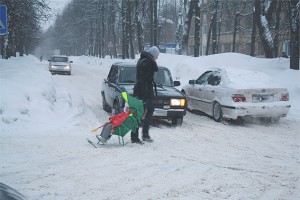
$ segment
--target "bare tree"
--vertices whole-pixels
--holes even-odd
[[[299,70],[299,31],[300,33],[299,26],[299,19],[300,1],[298,0],[294,0],[290,1],[290,9],[291,13],[290,22],[291,42],[290,40],[291,46],[291,52],[290,65],[290,69]]]
[[[138,51],[141,52],[142,52],[144,48],[143,47],[143,42],[144,44],[143,37],[143,32],[142,19],[144,15],[144,11],[145,5],[144,7],[145,3],[143,2],[138,1],[140,0],[135,0],[135,18],[137,30],[138,47]]]
[[[192,16],[193,16],[194,4],[193,2],[189,2],[186,0],[184,0],[184,24],[183,29],[182,46],[182,53],[183,55],[187,55],[188,51],[188,41],[190,29]]]
[[[256,24],[258,28],[261,41],[264,49],[265,55],[268,58],[272,58],[276,55],[274,55],[275,50],[274,47],[274,43],[269,26],[270,21],[273,13],[274,13],[276,6],[275,7],[276,1],[271,1],[269,5],[265,5],[264,9],[262,9],[261,5],[260,0],[256,0],[254,1],[255,7],[255,11],[256,19],[258,19]]]
[[[133,36],[134,38],[133,34],[134,32],[132,30],[133,26],[132,25],[132,19],[131,15],[132,17],[133,5],[133,1],[129,0],[127,3],[128,5],[126,17],[127,29],[128,37],[128,41],[130,54],[130,58],[133,59],[135,58],[134,48],[133,41]]]
[[[195,38],[194,53],[194,57],[199,57],[200,50],[199,52],[200,44],[200,4],[199,0],[194,0],[193,3],[194,1],[195,17],[195,32],[194,36]]]
[[[255,9],[253,9],[252,25],[251,40],[250,55],[250,56],[254,56],[255,55],[255,51],[256,35],[257,32],[256,27],[256,21],[257,21],[255,13]]]
[[[218,4],[218,0],[215,0],[214,4],[213,17],[211,25],[212,42],[212,54],[216,54],[218,52],[217,41],[217,20]]]
[[[158,7],[157,2],[157,0],[150,0],[153,1],[153,18],[154,16],[153,22],[154,22],[153,24],[154,28],[153,39],[154,45],[157,46],[158,44],[158,15],[157,11],[158,13],[157,5]]]
[[[46,3],[42,0],[13,0],[15,1],[8,0],[4,0],[3,3],[7,6],[8,24],[8,35],[4,37],[0,37],[0,43],[1,51],[6,55],[3,55],[4,58],[8,58],[12,56],[16,56],[16,52],[19,52],[21,57],[24,53],[27,54],[33,51],[38,42],[40,38],[41,32],[40,20],[47,21],[50,17],[46,12],[50,10]]]
[[[176,47],[179,55],[183,54],[182,53],[182,43],[183,27],[183,19],[182,14],[180,11],[177,24],[176,35]]]

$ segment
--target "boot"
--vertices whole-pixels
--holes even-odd
[[[151,137],[147,134],[148,135],[143,135],[142,140],[146,142],[151,142],[149,143],[153,142],[153,138],[152,140]]]
[[[132,143],[143,144],[143,142],[137,137],[132,137],[131,140]]]

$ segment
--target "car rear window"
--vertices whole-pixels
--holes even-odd
[[[68,62],[68,57],[52,57],[51,61],[54,62]]]

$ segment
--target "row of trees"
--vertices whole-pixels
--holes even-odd
[[[21,56],[24,53],[31,53],[35,48],[39,40],[42,33],[41,30],[41,21],[45,21],[49,19],[50,15],[50,9],[47,5],[44,0],[0,0],[0,5],[6,5],[7,9],[7,23],[8,34],[4,36],[0,36],[0,52],[3,58],[8,58],[12,56],[16,56],[16,52],[19,52]]]
[[[204,4],[199,4],[199,0],[191,0],[189,1],[184,1],[185,9],[185,19],[184,21],[186,29],[183,35],[182,49],[183,53],[187,52],[187,42],[190,35],[189,31],[191,26],[192,19],[194,16],[194,56],[199,55],[199,41],[200,35],[199,31],[200,27],[199,23],[205,24],[207,22],[208,26],[206,45],[206,55],[210,53],[215,54],[219,52],[220,37],[228,35],[232,36],[231,40],[230,38],[232,49],[227,51],[238,52],[236,49],[237,34],[244,36],[251,35],[251,43],[250,55],[255,56],[256,40],[260,40],[263,48],[265,57],[270,58],[279,57],[278,53],[282,51],[280,48],[284,40],[289,40],[291,56],[291,63],[290,67],[293,69],[299,69],[299,16],[300,0],[295,0],[285,1],[275,0],[261,1],[263,0],[229,1],[211,0]],[[208,19],[206,22],[204,18],[205,15]]]
[[[62,53],[69,55],[87,55],[103,57],[109,54],[115,57],[119,54],[124,58],[133,58],[137,52],[141,52],[144,48],[146,35],[149,44],[154,45],[158,45],[158,0],[153,0],[149,1],[135,0],[72,0],[61,15],[57,16],[55,23],[45,34],[44,46],[54,48],[60,49]]]
[[[162,36],[161,29],[162,24],[168,20],[176,30],[174,34],[179,54],[187,55],[191,36],[193,36],[194,56],[199,56],[199,51],[200,44],[204,45],[200,34],[203,24],[208,24],[206,42],[206,55],[218,53],[220,48],[220,38],[222,32],[230,33],[233,37],[231,51],[236,53],[236,40],[238,32],[251,31],[251,50],[250,55],[254,56],[256,42],[260,40],[263,47],[265,56],[269,58],[277,57],[279,50],[279,40],[287,35],[290,37],[291,69],[299,69],[299,14],[300,0],[290,0],[286,1],[276,0],[246,0],[242,1],[200,0],[152,0],[148,1],[142,0],[72,0],[64,10],[62,14],[56,17],[55,23],[42,36],[39,52],[45,56],[53,49],[60,49],[61,53],[68,55],[87,55],[103,57],[109,54],[115,57],[121,54],[123,58],[134,58],[135,54],[142,51],[146,45],[159,45]],[[41,34],[39,24],[39,19],[46,20],[50,17],[46,14],[50,10],[43,0],[5,0],[9,13],[9,36],[1,37],[0,42],[2,55],[13,56],[17,52],[24,53],[30,53],[37,44],[37,40]],[[242,17],[246,19],[246,25],[241,22]]]

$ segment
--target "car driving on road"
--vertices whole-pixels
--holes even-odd
[[[153,102],[155,109],[154,108],[153,118],[157,118],[166,119],[171,121],[173,125],[181,125],[183,121],[183,118],[186,113],[186,99],[184,95],[177,89],[173,86],[179,86],[181,82],[177,81],[173,81],[171,73],[167,67],[158,66],[158,72],[156,72],[154,76],[154,80],[156,84],[157,95],[155,95]],[[108,75],[103,81],[101,94],[102,96],[103,109],[108,112],[112,111],[113,114],[116,114],[120,112],[124,106],[124,102],[121,96],[121,92],[125,90],[132,95],[135,82],[136,78],[136,63],[130,63],[120,62],[112,65]]]
[[[55,55],[51,56],[50,60],[48,60],[49,62],[49,71],[53,74],[51,75],[58,74],[66,74],[71,75],[72,68],[71,67],[71,63],[73,63],[73,62],[68,60],[70,59],[66,56],[58,55]]]

